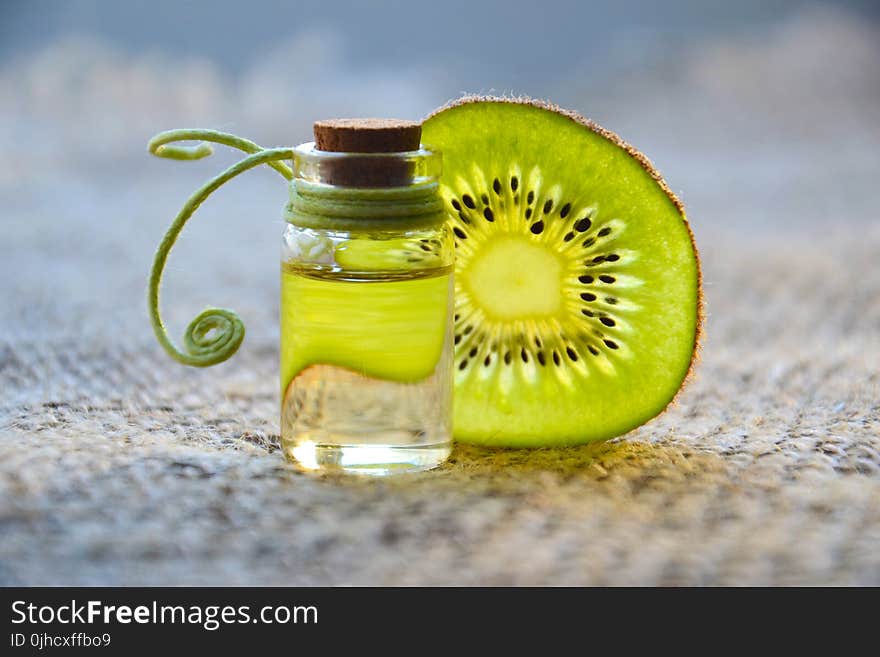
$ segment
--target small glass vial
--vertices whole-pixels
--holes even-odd
[[[452,308],[454,247],[437,190],[441,156],[420,146],[420,126],[415,123],[375,119],[316,122],[315,140],[294,149],[294,173],[283,236],[281,287],[281,430],[284,455],[307,470],[332,470],[379,475],[432,468],[445,461],[451,450],[452,412]]]

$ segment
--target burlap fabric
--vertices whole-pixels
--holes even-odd
[[[178,183],[135,183],[108,196],[83,197],[62,216],[45,216],[45,204],[33,197],[7,207],[3,247],[0,443],[0,584],[238,584],[528,584],[880,584],[880,231],[833,231],[820,227],[774,231],[696,228],[705,264],[708,325],[697,376],[668,413],[622,439],[606,444],[556,450],[496,451],[459,446],[448,465],[434,472],[379,480],[301,474],[284,462],[277,448],[277,234],[259,217],[278,212],[284,197],[271,173],[212,205],[214,216],[199,218],[171,259],[164,305],[176,333],[203,304],[229,305],[241,311],[250,331],[238,356],[218,368],[194,371],[171,362],[153,341],[146,319],[145,284],[150,255],[168,220],[203,171]]]

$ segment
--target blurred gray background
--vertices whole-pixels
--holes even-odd
[[[375,2],[0,0],[0,445],[0,583],[529,583],[880,583],[880,112],[880,6],[877,2],[717,1]],[[237,308],[249,334],[233,360],[203,372],[172,363],[154,342],[146,314],[146,282],[154,247],[190,192],[240,156],[224,151],[197,163],[150,158],[145,144],[155,132],[179,126],[229,130],[270,147],[308,141],[315,118],[374,115],[418,119],[451,98],[473,92],[535,96],[578,111],[621,135],[651,158],[686,204],[704,265],[708,323],[697,378],[668,413],[615,444],[569,450],[495,454],[461,446],[445,469],[397,484],[338,482],[306,477],[282,466],[277,450],[278,250],[286,188],[268,168],[237,179],[211,198],[188,225],[166,268],[163,309],[174,337],[205,304]]]
[[[268,146],[306,142],[315,118],[376,115],[420,118],[445,101],[467,92],[531,95],[577,110],[623,136],[650,157],[685,201],[698,238],[709,251],[715,242],[754,238],[754,230],[820,235],[870,223],[876,216],[880,145],[880,6],[873,2],[814,2],[745,0],[739,3],[686,1],[558,2],[359,2],[189,1],[5,0],[0,6],[0,185],[4,222],[25,223],[44,238],[46,259],[38,262],[12,239],[2,241],[0,260],[18,294],[37,296],[46,289],[71,284],[70,298],[90,307],[116,304],[119,290],[145,277],[152,247],[189,191],[236,157],[226,153],[201,163],[173,163],[148,157],[144,145],[154,132],[175,127],[212,127],[233,131]],[[276,240],[285,191],[267,170],[230,184],[188,227],[170,266],[169,294],[188,294],[187,280],[202,288],[199,253],[208,247],[236,260],[227,277],[265,281],[268,301],[274,299]],[[70,272],[57,232],[93,255]]]

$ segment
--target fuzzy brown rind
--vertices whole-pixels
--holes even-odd
[[[498,96],[471,94],[450,101],[429,114],[424,121],[453,108],[474,103],[498,103],[530,106],[563,116],[601,136],[620,148],[638,162],[657,184],[677,209],[688,234],[695,255],[697,282],[697,301],[695,334],[691,360],[687,371],[676,393],[663,409],[653,417],[658,417],[675,404],[679,396],[694,377],[696,364],[699,360],[704,329],[705,305],[701,262],[692,229],[686,215],[684,204],[674,193],[649,158],[615,133],[599,125],[575,111],[562,108],[552,102],[523,96]]]

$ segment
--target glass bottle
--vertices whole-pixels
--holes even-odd
[[[452,410],[452,309],[454,247],[437,190],[441,155],[421,147],[419,125],[393,121],[350,120],[317,123],[315,127],[316,140],[294,148],[294,170],[282,244],[281,301],[281,430],[284,455],[306,469],[379,474],[428,469],[442,463],[451,452]]]

